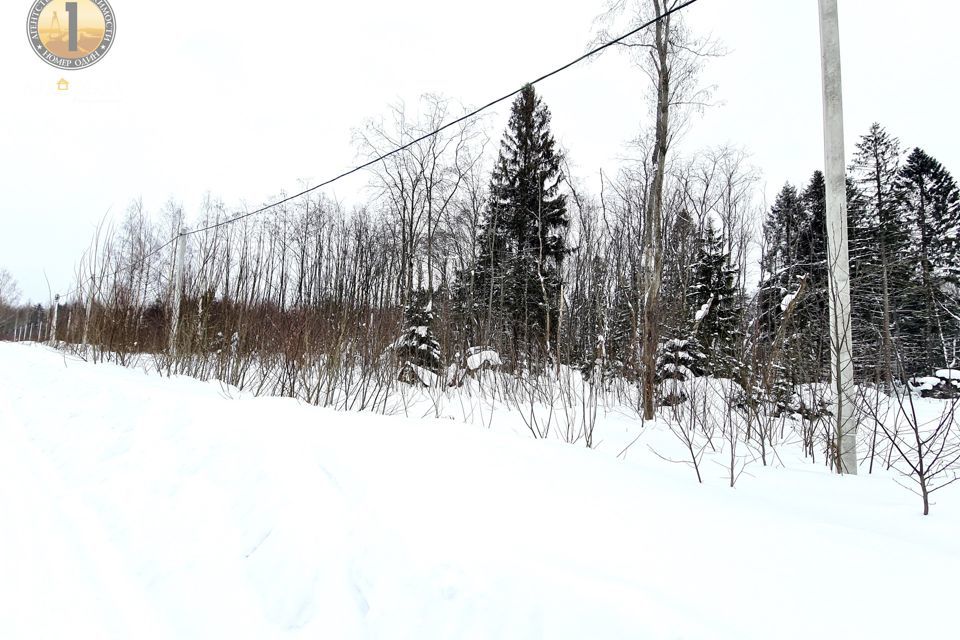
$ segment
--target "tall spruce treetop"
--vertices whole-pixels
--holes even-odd
[[[791,271],[796,264],[796,254],[803,221],[803,204],[796,188],[788,182],[779,192],[764,224],[763,229],[766,248],[763,258],[763,266],[766,276],[778,280],[785,275],[787,280],[792,279],[785,272]]]
[[[560,192],[561,174],[561,157],[550,129],[551,114],[531,85],[526,85],[515,100],[490,182],[490,203],[482,222],[477,273],[478,293],[483,305],[497,308],[500,325],[512,333],[515,346],[520,342],[533,343],[554,340],[559,305],[560,267],[567,251],[565,233],[569,224],[565,195]]]
[[[917,147],[912,151],[900,172],[897,187],[898,198],[911,224],[915,229],[911,240],[914,255],[918,256],[934,276],[957,284],[960,273],[960,190],[950,173],[935,159]]]
[[[909,373],[927,374],[951,363],[954,357],[952,347],[957,331],[957,319],[960,315],[960,302],[955,294],[960,271],[957,235],[960,230],[960,193],[952,177],[938,162],[920,149],[914,149],[899,174],[896,186],[897,197],[910,231],[910,283],[901,312],[903,319],[901,331]]]
[[[817,288],[826,288],[827,272],[828,244],[826,226],[826,192],[825,177],[822,171],[816,170],[811,178],[810,182],[801,196],[805,212],[805,224],[801,234],[800,246],[798,250],[798,256],[801,267],[807,269],[817,284]]]
[[[768,214],[763,226],[764,248],[762,259],[762,277],[759,289],[759,313],[760,331],[766,340],[777,334],[781,301],[787,292],[796,288],[796,277],[805,273],[799,260],[802,237],[807,226],[805,222],[804,200],[793,185],[788,183],[782,188]]]
[[[905,247],[908,237],[905,226],[899,215],[899,206],[896,189],[901,151],[899,140],[891,135],[878,123],[874,123],[867,134],[863,136],[856,146],[852,170],[866,206],[865,211],[868,217],[867,224],[873,226],[877,234],[876,240],[881,243],[881,250],[892,252],[887,258],[892,260],[897,257],[897,253]]]
[[[789,183],[782,189],[764,224],[765,249],[763,258],[765,271],[758,298],[758,318],[761,343],[771,353],[776,353],[779,359],[775,365],[779,376],[778,383],[789,384],[819,380],[829,373],[828,310],[829,305],[826,224],[826,192],[824,174],[819,170],[814,172],[808,184],[800,193]],[[788,297],[799,292],[802,284],[803,290],[788,318],[784,302]]]
[[[860,207],[849,215],[851,243],[852,296],[855,334],[859,323],[863,327],[871,326],[872,333],[878,337],[879,356],[875,370],[877,378],[888,388],[892,387],[894,378],[902,374],[895,336],[902,335],[899,325],[900,311],[907,302],[905,298],[910,274],[908,249],[909,229],[901,213],[895,191],[900,159],[899,141],[876,122],[857,144],[851,171],[861,195]]]

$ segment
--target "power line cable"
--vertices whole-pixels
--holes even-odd
[[[296,199],[340,180],[380,162],[452,127],[475,117],[484,111],[511,98],[522,91],[524,86],[510,92],[407,143],[316,185],[250,212],[246,212],[228,219],[189,231],[186,235],[192,235],[227,225],[264,212],[272,208]],[[556,75],[601,52],[610,47],[620,43],[675,13],[699,1],[700,0],[686,0],[634,29],[585,53],[577,58],[545,74],[528,83],[530,85],[535,85]]]
[[[473,118],[485,111],[511,98],[523,90],[524,85],[469,112],[407,143],[397,147],[377,157],[318,184],[254,210],[237,215],[225,220],[180,233],[188,236],[222,227],[259,214],[313,192],[376,164],[450,128]],[[622,42],[662,20],[694,4],[700,0],[686,0],[622,35],[590,50],[573,60],[542,75],[528,83],[532,86],[542,82],[617,44]],[[160,252],[178,239],[179,234],[142,258],[143,262]],[[65,298],[80,290],[78,286],[63,296]],[[114,272],[111,277],[118,275],[123,269]]]

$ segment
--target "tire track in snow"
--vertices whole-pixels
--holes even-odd
[[[171,636],[110,543],[104,527],[58,474],[55,468],[30,440],[22,420],[15,412],[9,398],[0,390],[0,509],[4,521],[0,527],[0,570],[3,576],[4,593],[0,593],[0,618],[13,622],[14,636],[31,639],[76,637],[117,638],[160,638]]]

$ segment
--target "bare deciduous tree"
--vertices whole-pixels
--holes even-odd
[[[654,131],[650,153],[650,174],[644,207],[641,241],[642,248],[640,270],[642,293],[643,324],[640,338],[642,363],[643,418],[651,421],[655,415],[655,376],[656,354],[659,341],[657,318],[659,311],[663,264],[664,194],[668,155],[672,143],[684,126],[683,110],[692,107],[701,107],[709,100],[710,90],[699,87],[698,79],[704,56],[720,55],[719,49],[711,41],[701,41],[691,36],[678,16],[668,15],[656,21],[652,29],[640,33],[635,40],[624,41],[619,45],[633,51],[634,59],[647,75],[655,92],[651,99],[654,123]],[[603,28],[598,35],[597,40],[611,40],[609,30],[625,17],[632,27],[636,27],[677,7],[680,0],[614,0],[600,19]]]

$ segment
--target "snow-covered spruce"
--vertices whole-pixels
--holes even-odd
[[[437,375],[441,368],[440,344],[432,330],[434,319],[432,299],[428,292],[421,290],[415,293],[412,300],[404,309],[404,317],[407,327],[390,348],[399,365],[398,379],[409,384],[420,384],[424,386],[434,386],[438,379]]]

